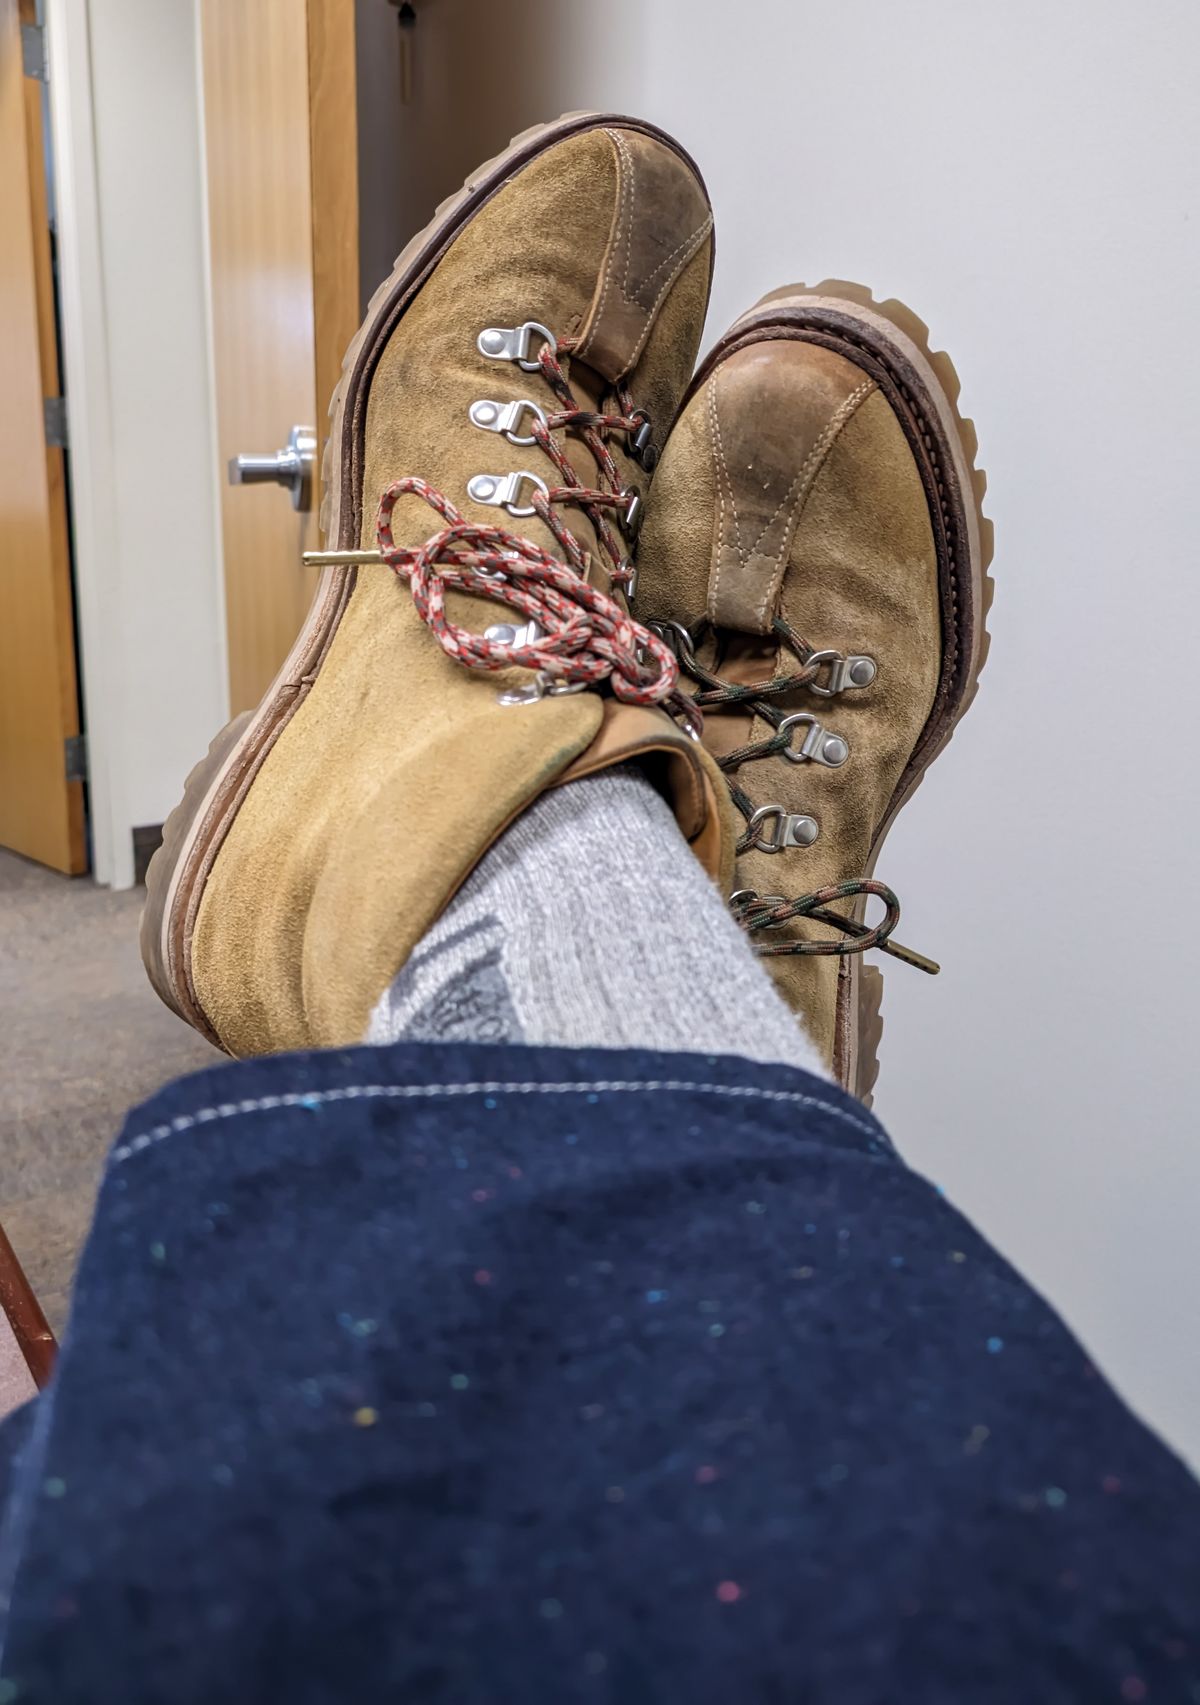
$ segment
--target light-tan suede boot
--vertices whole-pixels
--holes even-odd
[[[776,291],[736,321],[699,370],[662,455],[642,537],[636,614],[672,639],[705,714],[704,742],[723,765],[741,819],[733,907],[842,1085],[867,1100],[876,1075],[881,978],[862,966],[861,952],[873,945],[930,969],[937,968],[889,939],[899,906],[872,876],[886,831],[972,700],[985,653],[991,530],[980,511],[985,479],[974,470],[975,430],[956,413],[957,380],[946,356],[930,354],[925,327],[897,302],[878,304],[859,286],[830,283]],[[872,892],[888,906],[882,926],[867,928],[863,910]]]
[[[142,956],[161,998],[233,1055],[360,1041],[373,1006],[421,937],[502,830],[545,789],[629,759],[641,762],[671,802],[686,839],[717,881],[731,879],[735,825],[719,772],[689,730],[672,650],[629,618],[632,542],[654,460],[691,375],[709,292],[713,248],[708,200],[695,166],[667,136],[638,120],[579,113],[525,134],[476,174],[402,254],[350,349],[336,397],[327,465],[329,561],[303,632],[260,706],[225,729],[190,779],[149,873]]]

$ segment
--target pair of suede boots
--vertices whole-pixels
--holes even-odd
[[[350,348],[337,392],[325,467],[327,560],[307,623],[261,705],[226,728],[191,777],[150,870],[142,949],[156,991],[177,1012],[232,1055],[358,1042],[376,1000],[490,845],[542,791],[618,763],[638,762],[670,800],[684,838],[726,895],[839,1081],[861,1095],[873,1082],[880,978],[861,964],[871,945],[914,959],[890,939],[899,908],[872,871],[886,830],[970,702],[982,666],[988,538],[971,426],[956,414],[956,376],[912,315],[846,284],[780,289],[741,316],[692,375],[713,276],[713,219],[700,173],[676,142],[641,120],[581,113],[526,133],[477,173],[403,253]],[[869,895],[884,904],[882,923],[866,923]]]

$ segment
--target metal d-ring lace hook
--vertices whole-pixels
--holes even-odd
[[[638,423],[629,440],[629,450],[631,455],[646,472],[652,472],[656,466],[659,459],[660,452],[653,440],[652,426],[648,413],[643,409],[636,409],[633,417]]]
[[[891,939],[900,915],[899,899],[891,888],[875,879],[863,877],[834,884],[787,902],[776,896],[760,896],[752,890],[738,890],[729,901],[735,919],[752,936],[760,930],[773,929],[798,918],[809,918],[840,932],[843,938],[839,941],[806,939],[753,946],[759,957],[812,956],[846,957],[876,948],[932,975],[940,971],[937,963]],[[829,908],[832,903],[848,899],[854,900],[870,895],[878,896],[885,905],[885,917],[874,927]]]
[[[531,446],[537,442],[536,434],[521,434],[517,430],[527,414],[533,416],[545,430],[548,424],[545,411],[532,399],[522,398],[504,404],[490,399],[479,399],[470,406],[469,415],[471,422],[479,428],[502,434],[510,443],[519,446]]]
[[[536,336],[541,338],[544,347],[548,347],[552,355],[557,353],[557,341],[550,329],[538,322],[527,321],[514,328],[490,327],[480,331],[477,340],[477,347],[482,355],[492,359],[514,361],[526,372],[539,371],[541,349],[533,360],[528,359],[532,339]]]
[[[841,736],[825,729],[822,723],[810,712],[798,712],[785,717],[778,723],[776,731],[778,735],[789,734],[793,728],[805,728],[807,732],[796,746],[789,744],[782,752],[782,756],[794,764],[812,761],[826,767],[839,767],[846,762],[850,754],[848,742]]]
[[[824,649],[809,653],[805,660],[805,667],[819,666],[828,668],[828,679],[823,685],[814,678],[809,684],[809,691],[822,698],[831,698],[845,691],[860,690],[872,684],[878,672],[878,667],[874,658],[864,654],[843,654],[835,649]]]
[[[476,502],[507,509],[513,517],[527,517],[538,513],[534,504],[521,504],[519,500],[526,482],[539,490],[544,497],[548,496],[548,485],[536,474],[527,470],[518,470],[505,475],[477,474],[468,481],[467,494]]]
[[[683,623],[673,620],[649,621],[646,625],[670,646],[682,667],[694,675],[693,666],[697,661],[691,632]]]
[[[806,814],[788,813],[782,805],[775,803],[758,807],[748,819],[746,835],[754,837],[752,844],[762,851],[771,854],[811,846],[819,836],[819,825],[816,819]],[[778,824],[768,835],[763,834],[762,825],[770,823]]]

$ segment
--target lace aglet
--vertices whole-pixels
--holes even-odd
[[[342,550],[340,551],[307,551],[302,553],[302,562],[305,567],[348,566],[382,565],[386,560],[378,550]]]
[[[940,974],[940,965],[931,959],[889,938],[876,944],[879,950],[889,954],[917,969],[931,975]]]

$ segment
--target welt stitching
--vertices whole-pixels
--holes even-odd
[[[563,1095],[601,1092],[630,1094],[689,1092],[733,1099],[765,1101],[819,1109],[864,1135],[886,1141],[881,1130],[857,1118],[824,1098],[798,1091],[768,1090],[755,1086],[729,1085],[669,1079],[651,1080],[605,1080],[550,1082],[532,1081],[517,1082],[485,1081],[456,1084],[355,1084],[329,1090],[261,1096],[209,1106],[146,1130],[112,1150],[111,1164],[120,1164],[161,1141],[202,1125],[244,1115],[287,1107],[313,1107],[341,1101],[361,1099],[429,1100],[487,1095]]]

